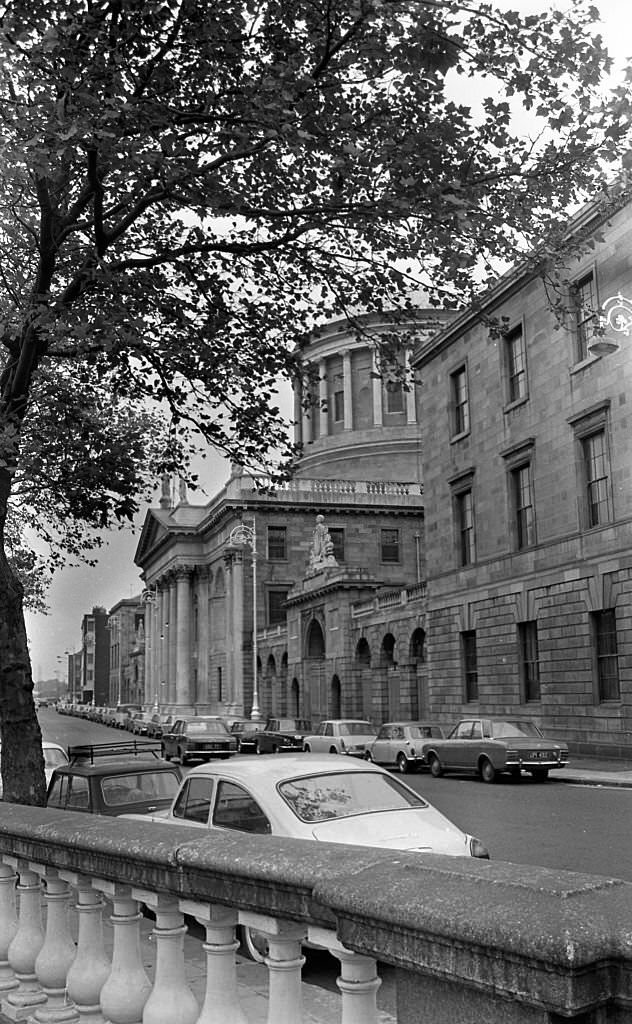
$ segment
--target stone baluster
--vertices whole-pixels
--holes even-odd
[[[377,973],[377,965],[374,959],[348,950],[336,937],[334,932],[323,928],[310,926],[308,933],[310,941],[317,945],[324,947],[341,962],[341,973],[336,982],[342,996],[341,1024],[378,1024],[377,993],[382,982]]]
[[[302,996],[301,973],[305,959],[301,953],[301,945],[307,934],[306,927],[264,915],[239,911],[239,923],[263,932],[268,942],[268,956],[264,959],[269,972],[269,995],[267,1024],[302,1024]]]
[[[206,985],[205,996],[201,1012],[195,1024],[215,1024],[220,1021],[224,1024],[248,1024],[246,1016],[240,1006],[237,987],[236,954],[239,944],[235,939],[235,927],[237,923],[237,912],[225,906],[203,904],[191,901],[179,901],[182,912],[195,918],[206,929],[206,940],[203,947],[207,960]]]
[[[42,890],[38,875],[26,864],[17,858],[4,856],[5,862],[13,865],[20,875],[17,890],[19,910],[17,930],[8,950],[8,961],[20,986],[13,990],[2,1003],[2,1013],[12,1021],[26,1020],[39,1006],[46,1002],[46,996],[38,982],[35,971],[35,961],[44,942],[41,907]]]
[[[144,1008],[151,991],[151,982],[143,967],[140,942],[140,923],[142,918],[137,901],[132,898],[130,887],[96,878],[92,884],[113,902],[111,921],[113,928],[113,947],[111,971],[101,990],[100,999],[102,1013],[108,1024],[141,1024]]]
[[[78,934],[76,956],[67,974],[67,992],[77,1008],[81,1024],[104,1024],[105,1019],[101,1011],[99,998],[101,990],[111,971],[111,962],[105,950],[103,931],[103,912],[105,902],[100,894],[94,890],[90,880],[73,872],[59,871],[60,876],[74,886],[77,891]]]
[[[154,983],[152,991],[144,1006],[141,1024],[195,1024],[199,1016],[199,1005],[185,978],[184,939],[187,930],[177,900],[143,890],[133,889],[132,896],[150,907],[155,912],[156,924],[153,933],[156,945],[156,957]]]
[[[16,897],[16,889],[17,875],[13,867],[0,861],[0,999],[4,998],[5,994],[18,987],[18,982],[8,960],[8,953],[9,947],[17,931],[18,923]]]
[[[47,998],[46,1003],[35,1012],[28,1022],[34,1024],[60,1024],[70,1022],[78,1024],[79,1016],[77,1009],[68,1000],[66,989],[67,974],[76,954],[76,947],[71,933],[68,913],[71,894],[67,881],[60,878],[56,869],[36,864],[30,865],[45,882],[44,897],[46,908],[46,925],[44,942],[35,961],[35,974]]]

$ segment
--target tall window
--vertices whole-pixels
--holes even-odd
[[[286,587],[283,589],[271,589],[267,591],[268,614],[267,618],[269,626],[284,625],[286,621],[286,615],[285,602],[287,598],[288,591]]]
[[[596,613],[592,615],[597,672],[598,700],[603,701],[620,700],[620,690],[615,609],[607,609]]]
[[[507,334],[505,342],[506,348],[507,390],[509,402],[515,402],[527,396],[527,383],[525,350],[522,326],[518,326]]]
[[[611,521],[609,466],[609,461],[605,430],[602,429],[583,438],[582,445],[584,476],[586,495],[587,524],[589,528]]]
[[[467,384],[466,366],[462,366],[451,374],[451,397],[452,419],[452,432],[454,436],[469,431],[470,424],[468,391]]]
[[[526,464],[512,470],[511,477],[513,496],[517,548],[520,549],[531,546],[535,543],[535,523],[530,464]]]
[[[284,561],[287,559],[286,538],[286,527],[282,526],[267,526],[267,535],[268,559],[277,561],[279,560]]]
[[[344,529],[337,527],[329,527],[329,533],[333,546],[333,554],[337,562],[341,563],[344,562],[345,553],[344,544]]]
[[[382,563],[399,563],[400,559],[400,552],[399,529],[381,529],[381,559]]]
[[[478,684],[477,661],[476,633],[474,630],[464,631],[461,635],[465,693],[465,701],[470,702],[477,701],[479,697]]]
[[[592,334],[593,325],[597,314],[598,302],[594,275],[591,271],[573,283],[572,298],[574,310],[576,339],[577,359],[581,361],[587,358],[588,352],[587,346]]]
[[[471,489],[461,491],[455,497],[456,522],[459,562],[460,566],[467,566],[473,563],[475,558],[474,516],[473,507],[473,497]]]
[[[333,396],[333,418],[335,422],[339,422],[344,421],[344,390],[335,390]]]
[[[523,692],[525,701],[539,701],[541,696],[540,685],[537,621],[526,621],[518,625]]]
[[[400,413],[404,411],[404,391],[401,382],[389,382],[385,387],[385,408],[387,413]]]

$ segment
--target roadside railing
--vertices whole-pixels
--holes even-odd
[[[0,1010],[6,1018],[44,1024],[63,1021],[120,1024],[248,1024],[237,997],[235,926],[254,926],[268,937],[268,1024],[301,1024],[302,943],[307,940],[330,949],[340,962],[340,1023],[377,1024],[378,964],[393,964],[398,1024],[479,1024],[559,1024],[563,1020],[586,1024],[622,1024],[630,1019],[632,1004],[632,884],[618,880],[463,858],[452,858],[235,833],[209,835],[202,831],[3,804],[0,819]],[[184,956],[185,915],[197,920],[205,929],[206,991],[199,1003],[187,983]],[[139,933],[142,903],[154,910],[156,955],[153,981],[146,973],[140,952]],[[105,955],[102,923],[105,896],[112,903],[112,958]],[[78,934],[69,929],[71,899],[77,900]]]

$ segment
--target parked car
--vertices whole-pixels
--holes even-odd
[[[227,758],[237,753],[237,741],[230,734],[222,718],[215,716],[197,716],[186,718],[179,718],[162,734],[161,745],[164,759],[178,758],[183,766],[192,758],[205,760],[214,757]]]
[[[53,768],[47,792],[47,806],[61,809],[116,816],[126,812],[151,813],[169,807],[178,790],[182,775],[179,768],[160,759],[160,744],[137,741],[103,744],[88,744],[68,747],[69,763]]]
[[[133,714],[142,710],[141,706],[137,704],[118,704],[114,710],[114,724],[116,728],[126,729],[128,721]]]
[[[151,718],[151,714],[149,712],[141,711],[132,714],[129,729],[134,735],[148,735],[148,724]]]
[[[400,721],[383,723],[373,743],[366,747],[365,758],[386,767],[396,767],[402,773],[412,772],[427,764],[421,742],[431,738],[444,738],[444,733],[441,727],[434,723],[422,721]]]
[[[45,779],[48,786],[53,773],[57,767],[67,764],[69,760],[68,756],[64,748],[58,744],[50,741],[43,740],[42,745],[44,760]],[[2,797],[3,787],[1,776],[0,777],[0,798]],[[1,755],[1,745],[0,747],[0,757]]]
[[[276,753],[290,751],[302,751],[304,735],[312,730],[309,722],[303,719],[287,718],[270,718],[263,729],[251,728],[242,734],[240,742],[240,749],[242,753],[253,753],[257,754]]]
[[[238,752],[241,748],[241,740],[245,732],[252,733],[263,730],[265,723],[261,722],[257,723],[246,717],[224,719],[231,735],[236,738]]]
[[[374,741],[378,730],[367,720],[351,719],[332,719],[321,722],[314,733],[303,737],[303,750],[306,752],[340,754],[363,757],[368,745]]]
[[[164,731],[168,731],[169,727],[173,724],[174,720],[173,714],[164,712],[154,712],[150,717],[147,726],[147,734],[148,738],[161,739]]]
[[[566,745],[545,737],[533,721],[525,719],[501,719],[467,718],[457,723],[447,738],[425,741],[422,750],[434,777],[439,777],[446,771],[476,772],[487,783],[493,782],[499,773],[509,773],[517,779],[523,770],[531,774],[535,781],[546,781],[550,770],[563,767],[568,763],[568,750]]]
[[[227,829],[266,835],[290,836],[339,843],[487,858],[490,854],[479,840],[463,832],[410,787],[378,766],[361,760],[301,753],[265,762],[253,757],[236,758],[228,763],[195,766],[185,777],[171,807],[158,813],[130,816],[159,823],[217,830]]]

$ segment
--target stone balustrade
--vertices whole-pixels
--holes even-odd
[[[251,925],[268,934],[268,1024],[301,1024],[302,943],[305,939],[331,949],[340,962],[340,1024],[377,1024],[376,996],[380,963],[394,966],[397,1024],[554,1024],[625,1024],[632,1016],[632,884],[617,880],[499,863],[232,833],[210,835],[203,831],[3,804],[0,825],[0,1010],[5,1019],[40,1024],[250,1024],[237,999],[235,926]],[[187,982],[183,950],[186,916],[204,928],[205,997],[196,1000]],[[155,969],[150,979],[141,958],[139,936],[142,904],[154,912]],[[113,931],[112,958],[105,954],[102,918],[107,904]],[[71,899],[76,907],[77,935],[69,930]]]

